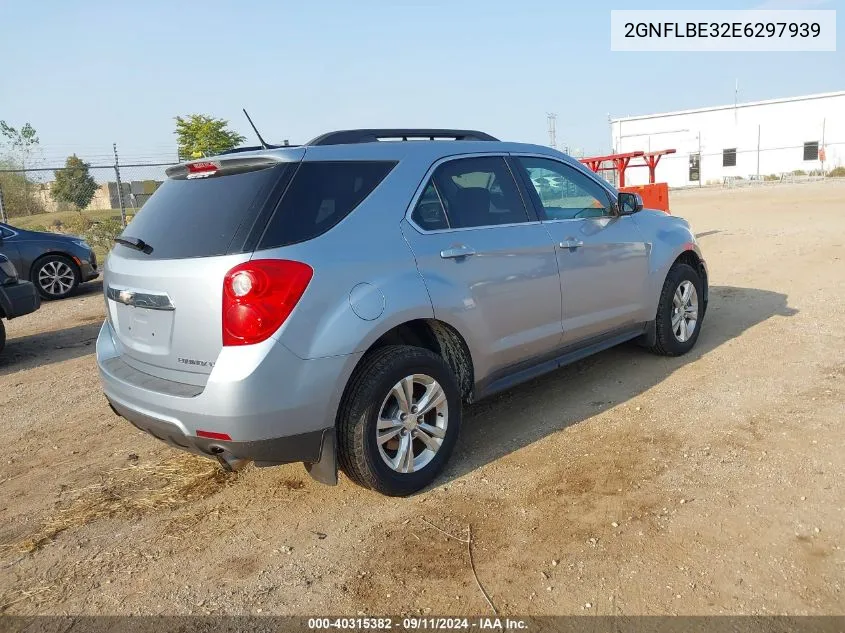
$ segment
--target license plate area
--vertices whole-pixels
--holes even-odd
[[[130,349],[149,354],[168,354],[170,347],[174,321],[175,311],[156,310],[126,305],[110,301],[112,309],[112,315],[116,325],[115,329],[122,344]]]

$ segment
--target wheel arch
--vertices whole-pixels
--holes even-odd
[[[685,248],[675,259],[667,270],[666,275],[677,263],[683,263],[688,265],[694,269],[701,277],[703,294],[703,302],[705,312],[709,298],[709,286],[707,270],[703,259],[699,253],[693,248]]]
[[[64,251],[51,249],[42,253],[31,262],[29,270],[29,278],[31,279],[39,263],[46,258],[52,256],[59,256],[69,260],[75,269],[79,278],[81,279],[81,269],[75,257]]]
[[[464,400],[471,401],[473,394],[475,372],[471,353],[464,337],[451,325],[435,318],[418,318],[403,322],[389,329],[372,342],[358,361],[353,372],[360,366],[366,356],[374,350],[389,345],[408,345],[427,349],[441,357],[453,371],[461,391],[461,395]]]
[[[59,250],[50,250],[41,254],[36,258],[32,262],[29,269],[28,279],[35,285],[39,293],[42,293],[42,289],[39,284],[36,273],[39,269],[42,262],[46,259],[52,256],[59,257],[67,261],[72,268],[75,274],[76,287],[82,282],[82,274],[80,265],[77,260],[77,258],[70,254]],[[41,296],[49,299],[57,297],[48,297],[43,294]]]
[[[652,347],[656,341],[656,312],[658,308],[661,293],[667,277],[672,269],[679,263],[687,264],[697,271],[702,280],[703,299],[702,297],[702,317],[706,311],[709,299],[709,286],[706,265],[696,245],[692,243],[686,243],[674,256],[654,278],[651,292],[653,300],[649,303],[654,307],[654,312],[649,315],[645,333],[638,339],[638,343],[647,347]]]

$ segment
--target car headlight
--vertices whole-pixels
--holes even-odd
[[[91,246],[84,240],[72,240],[73,243],[80,247],[85,249],[92,250]]]

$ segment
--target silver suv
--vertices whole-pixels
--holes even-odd
[[[485,133],[460,130],[353,130],[326,134],[302,146],[238,151],[169,168],[167,178],[119,238],[104,268],[107,317],[97,340],[97,358],[104,391],[115,412],[143,430],[176,447],[217,458],[224,467],[233,469],[252,459],[259,467],[300,461],[319,482],[336,483],[338,466],[355,482],[389,495],[408,495],[430,483],[447,462],[460,430],[462,406],[625,341],[635,340],[659,354],[680,355],[691,349],[698,337],[709,293],[703,256],[685,219],[643,209],[639,195],[619,192],[569,157],[548,147],[498,141]]]

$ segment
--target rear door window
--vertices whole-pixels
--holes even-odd
[[[270,221],[258,249],[274,248],[310,240],[326,232],[352,212],[382,181],[397,163],[382,161],[344,161],[340,162],[305,162],[300,165]]]
[[[443,163],[433,172],[432,181],[443,205],[449,228],[469,228],[527,222],[529,218],[516,184],[504,159],[496,156],[487,156],[451,160]],[[422,228],[430,228],[413,217]]]
[[[166,179],[140,210],[124,231],[122,236],[142,239],[152,250],[148,253],[141,253],[125,246],[116,245],[122,256],[147,259],[174,259],[225,255],[231,251],[233,239],[241,226],[251,226],[275,185],[286,169],[294,169],[288,162],[277,166],[244,172],[197,179]]]

